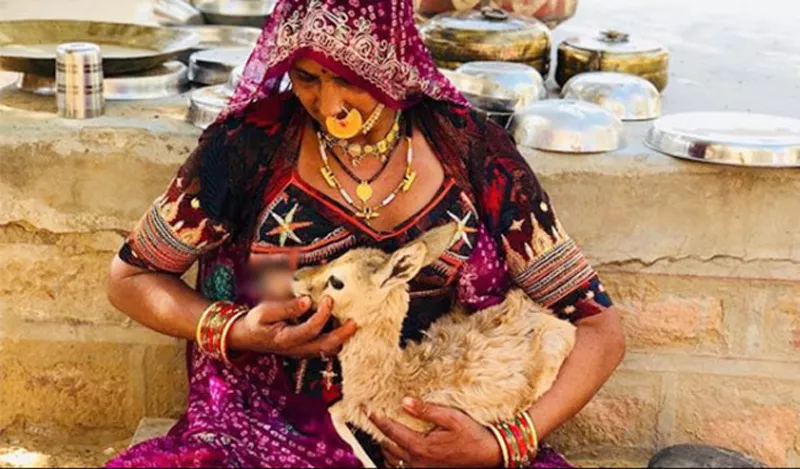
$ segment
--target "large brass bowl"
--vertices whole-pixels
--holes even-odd
[[[200,39],[197,34],[176,29],[133,24],[66,20],[21,20],[0,22],[0,69],[44,76],[55,76],[56,49],[59,44],[70,42],[88,42],[97,44],[102,48],[104,74],[109,75],[134,73],[150,69],[175,58],[182,52],[195,46]]]

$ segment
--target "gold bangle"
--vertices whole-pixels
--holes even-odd
[[[526,409],[525,411],[520,412],[527,423],[533,439],[533,449],[536,453],[533,455],[538,454],[538,447],[539,443],[538,439],[538,435],[533,419],[530,415]]]
[[[198,346],[202,350],[203,348],[201,340],[201,332],[203,327],[207,320],[207,318],[211,311],[217,307],[219,302],[212,302],[203,312],[200,317],[196,327],[195,336],[195,340]]]
[[[223,329],[221,337],[220,352],[224,363],[230,366],[231,362],[228,355],[228,348],[227,344],[228,336],[233,325],[236,321],[249,313],[249,308],[243,306],[235,308],[235,312],[227,321]]]
[[[493,425],[489,425],[488,427],[493,434],[497,440],[500,447],[503,460],[503,467],[507,468],[510,467],[509,462],[509,458],[508,449],[504,438],[500,434],[498,429]]]

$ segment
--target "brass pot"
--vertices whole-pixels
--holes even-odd
[[[632,40],[628,34],[616,31],[605,31],[594,37],[588,36],[569,38],[558,46],[558,63],[556,73],[556,80],[561,87],[575,75],[586,72],[602,71],[626,73],[642,77],[654,84],[660,92],[667,87],[669,54],[666,48],[656,42],[644,40]]]
[[[421,34],[437,65],[442,68],[454,69],[465,63],[475,61],[496,61],[525,63],[534,67],[545,77],[549,73],[550,54],[552,41],[548,27],[537,20],[508,13],[502,10],[491,8],[485,8],[480,11],[460,11],[440,14],[429,21],[421,28]]]
[[[416,11],[420,18],[427,18],[439,13],[456,10],[476,9],[486,5],[498,8],[521,15],[535,18],[545,23],[548,27],[553,28],[575,15],[578,0],[494,0],[490,1],[472,0],[415,0]]]

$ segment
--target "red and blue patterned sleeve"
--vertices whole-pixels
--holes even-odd
[[[125,262],[148,270],[180,274],[186,271],[200,255],[217,247],[229,239],[232,226],[221,216],[215,216],[214,210],[207,210],[207,205],[216,203],[219,196],[215,182],[204,176],[208,172],[200,170],[222,159],[222,154],[227,151],[222,128],[216,127],[203,134],[198,145],[170,182],[166,190],[152,204],[125,241],[119,252],[119,257]]]
[[[505,130],[494,123],[487,123],[485,151],[481,162],[482,166],[479,197],[483,211],[484,222],[501,248],[514,283],[525,291],[533,300],[555,312],[559,317],[573,321],[600,313],[613,304],[595,272],[589,264],[578,246],[565,231],[558,218],[547,194]]]

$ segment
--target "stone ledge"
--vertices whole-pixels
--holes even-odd
[[[724,376],[753,377],[800,382],[800,375],[797,362],[749,359],[742,357],[719,357],[696,355],[690,355],[683,353],[628,352],[620,368],[621,370],[663,373],[705,374],[711,376]]]

